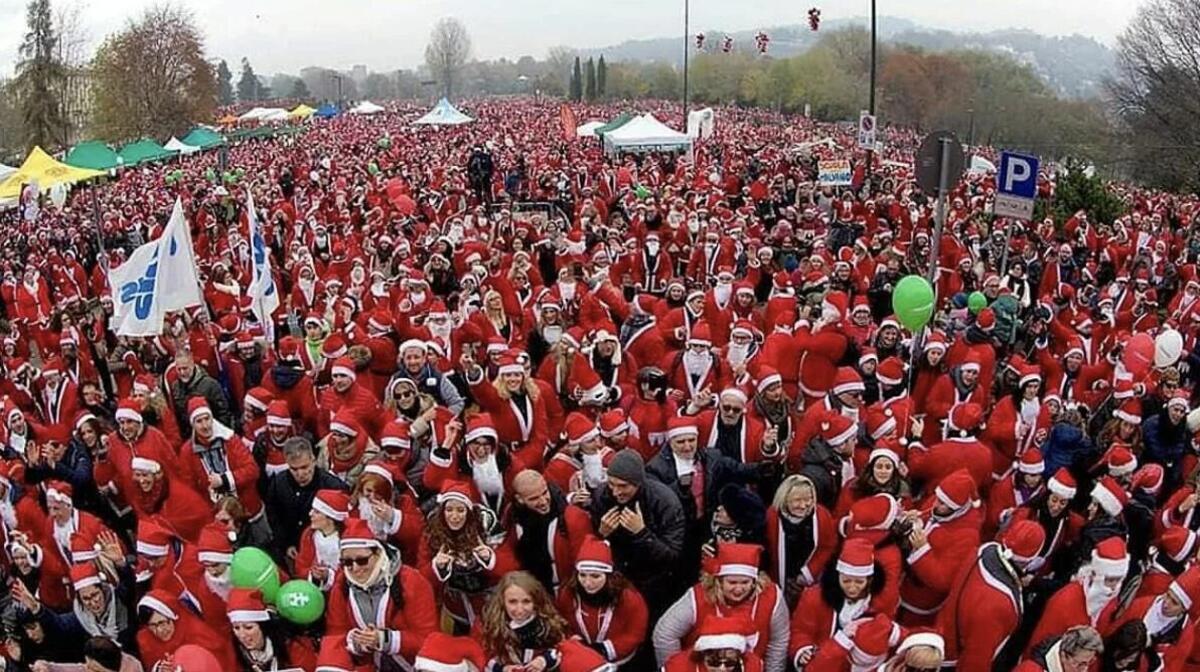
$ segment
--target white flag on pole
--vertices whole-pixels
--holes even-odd
[[[136,336],[156,336],[161,334],[165,313],[204,303],[198,281],[188,225],[184,216],[181,202],[177,199],[167,227],[159,238],[137,248],[127,261],[108,274],[113,295],[115,332],[119,335]]]
[[[252,195],[247,189],[247,213],[251,250],[252,279],[248,289],[252,310],[262,326],[269,345],[273,342],[272,327],[273,329],[272,315],[280,304],[279,294],[275,285],[271,267],[269,249],[266,243],[262,227],[258,220]]]

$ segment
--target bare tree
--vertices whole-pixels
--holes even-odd
[[[90,58],[88,51],[88,46],[91,40],[91,36],[86,27],[83,15],[86,5],[82,3],[58,5],[54,13],[55,32],[58,38],[57,51],[57,59],[67,70],[76,70],[83,67]]]
[[[1193,0],[1152,0],[1142,7],[1118,40],[1115,76],[1107,82],[1107,88],[1125,128],[1126,144],[1131,153],[1136,172],[1150,182],[1174,189],[1200,188],[1200,110],[1200,4]]]
[[[193,123],[211,120],[217,103],[217,83],[214,67],[206,60],[203,38],[190,13],[177,6],[158,6],[148,9],[137,22],[130,22],[124,30],[108,37],[98,51],[94,63],[95,126],[103,138],[115,140],[148,136],[161,138],[186,132]]]
[[[432,75],[439,80],[442,85],[443,95],[448,99],[452,97],[457,76],[470,57],[472,48],[471,39],[463,23],[456,18],[448,17],[438,21],[431,34],[430,41],[425,50],[425,61]]]

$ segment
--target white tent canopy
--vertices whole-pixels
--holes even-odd
[[[605,122],[599,121],[590,121],[584,124],[583,124],[576,129],[576,137],[595,137],[595,130],[605,125]]]
[[[987,159],[979,155],[972,155],[970,162],[970,166],[967,172],[979,174],[995,173],[997,169],[994,163]]]
[[[9,175],[18,169],[4,164],[0,164],[0,182]]]
[[[460,111],[445,98],[441,98],[438,102],[430,111],[413,123],[419,125],[457,125],[471,122],[475,120]]]
[[[274,108],[256,107],[238,117],[240,121],[254,120],[265,121],[274,121],[282,119],[286,120],[288,116],[288,111],[282,108]]]
[[[689,150],[693,140],[685,134],[668,127],[650,114],[646,114],[635,118],[622,126],[604,135],[604,142],[611,151]]]
[[[352,114],[363,114],[368,115],[380,113],[386,111],[383,107],[369,101],[363,101],[349,111]]]
[[[687,122],[687,135],[692,138],[708,139],[712,134],[714,129],[714,111],[710,108],[705,108],[700,110],[696,110],[689,112]]]
[[[164,146],[165,149],[178,152],[184,155],[189,155],[194,153],[200,151],[200,147],[186,144],[172,136],[168,142]]]

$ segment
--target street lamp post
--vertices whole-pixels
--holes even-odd
[[[876,80],[877,58],[877,25],[876,0],[871,0],[871,54],[869,82],[870,89],[869,94],[869,113],[873,119],[876,113]],[[873,169],[874,147],[867,149],[865,173],[869,197],[870,187],[870,181]],[[879,128],[877,122],[875,128]]]

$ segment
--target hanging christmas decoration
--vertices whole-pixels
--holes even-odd
[[[698,33],[695,37],[695,41],[697,50],[703,50],[705,42],[705,35],[702,33]]]
[[[813,7],[808,12],[808,20],[810,28],[814,32],[818,30],[821,18],[821,11],[817,8]]]
[[[770,39],[766,33],[761,31],[756,34],[755,39],[756,45],[759,53],[764,54],[767,52],[768,46]]]
[[[727,35],[723,37],[722,46],[722,51],[729,54],[733,49],[733,38]]]

